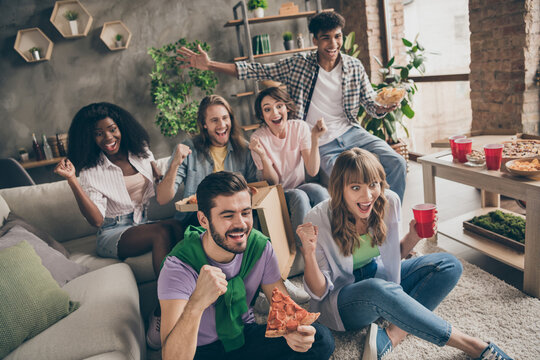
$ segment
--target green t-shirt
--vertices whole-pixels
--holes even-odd
[[[353,254],[353,270],[358,269],[366,265],[375,257],[379,256],[380,254],[378,246],[371,247],[371,236],[367,233],[359,236],[360,246],[354,249]]]

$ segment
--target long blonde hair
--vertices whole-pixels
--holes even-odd
[[[331,199],[330,207],[331,211],[331,228],[333,237],[344,256],[350,256],[359,244],[359,235],[356,229],[356,222],[354,217],[347,207],[344,197],[344,189],[351,184],[369,184],[373,182],[379,182],[381,189],[381,194],[375,202],[371,213],[367,221],[368,229],[371,229],[372,241],[372,246],[376,245],[380,246],[386,239],[387,228],[384,222],[384,215],[387,202],[384,191],[388,186],[384,170],[380,162],[371,152],[358,148],[353,148],[340,154],[336,161],[331,174],[328,188]]]

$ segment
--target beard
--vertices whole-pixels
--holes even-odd
[[[227,235],[230,233],[235,233],[244,232],[248,237],[250,230],[248,227],[242,228],[234,228],[226,232],[223,238],[216,230],[210,221],[209,223],[210,233],[214,241],[218,246],[227,251],[236,254],[241,254],[245,251],[247,246],[247,240],[243,247],[234,247],[228,244],[227,243]]]

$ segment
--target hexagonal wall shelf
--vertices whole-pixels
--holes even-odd
[[[51,22],[61,34],[64,38],[77,38],[87,36],[93,22],[93,18],[83,5],[78,0],[70,0],[66,1],[56,1],[50,20]],[[76,20],[74,20],[74,25],[66,18],[66,12],[74,12],[78,15]],[[73,25],[77,30],[76,34],[73,29]]]
[[[128,48],[131,38],[132,34],[123,22],[119,20],[113,21],[104,23],[100,38],[111,51],[126,49]],[[117,41],[117,35],[121,35],[121,40]]]
[[[27,62],[33,62],[46,61],[51,58],[53,46],[53,42],[38,28],[31,28],[18,31],[15,43],[14,48]],[[33,48],[39,48],[39,59],[35,58],[34,54],[29,51]]]

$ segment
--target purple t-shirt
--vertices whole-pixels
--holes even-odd
[[[158,281],[158,298],[161,300],[171,300],[175,299],[188,300],[195,289],[198,274],[192,267],[175,257],[168,256],[165,261],[160,273]],[[249,309],[242,317],[243,323],[251,323],[255,321],[252,308],[249,305],[256,294],[257,289],[261,285],[272,284],[278,281],[281,277],[277,260],[270,242],[268,242],[259,260],[256,262],[251,271],[244,280],[246,291],[246,299]],[[204,311],[200,323],[197,341],[197,346],[209,344],[218,340],[215,322],[215,303]],[[218,267],[225,273],[227,281],[239,273],[244,254],[238,254],[231,262],[224,264],[216,262],[207,257],[208,264],[212,266]]]

